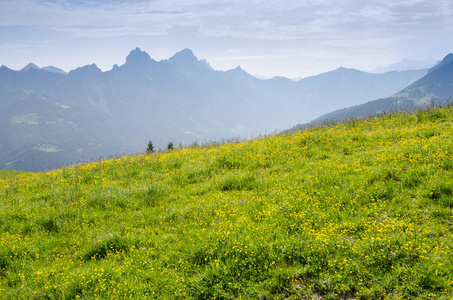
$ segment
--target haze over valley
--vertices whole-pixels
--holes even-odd
[[[327,122],[343,121],[353,118],[358,118],[388,112],[394,112],[400,110],[411,110],[424,107],[424,106],[447,105],[452,102],[453,88],[453,55],[449,54],[442,60],[429,69],[426,75],[404,89],[393,95],[383,99],[378,99],[364,103],[341,109],[331,112],[313,120],[309,125],[320,124]],[[306,125],[299,125],[294,128],[301,128],[306,127]]]
[[[4,66],[0,67],[0,125],[3,130],[0,136],[0,168],[37,171],[111,155],[143,152],[150,139],[157,148],[165,149],[169,142],[186,147],[195,142],[201,143],[237,138],[241,139],[254,137],[290,128],[299,123],[305,123],[328,112],[394,94],[426,74],[426,69],[374,74],[353,69],[339,68],[329,72],[295,81],[282,77],[261,80],[251,75],[240,67],[226,71],[215,71],[205,59],[199,60],[190,49],[181,50],[167,60],[155,61],[146,51],[136,48],[126,57],[125,63],[104,72],[94,64],[81,67],[67,73],[60,69],[52,66],[40,68],[32,62],[18,72]]]

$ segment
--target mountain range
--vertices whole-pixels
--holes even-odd
[[[68,73],[63,70],[53,66],[49,66],[41,68],[36,65],[32,63],[29,63],[23,68],[19,71],[26,72],[30,70],[30,69],[43,70],[55,73],[60,74],[66,75]]]
[[[439,63],[441,61],[438,61],[434,59],[416,60],[412,59],[404,59],[404,60],[389,65],[384,67],[380,66],[371,71],[371,73],[384,73],[392,71],[397,71],[416,70],[421,69],[430,68]]]
[[[361,104],[333,111],[320,117],[315,119],[308,124],[302,125],[298,125],[294,128],[303,128],[309,125],[340,121],[352,118],[357,118],[364,117],[368,115],[377,114],[384,112],[403,110],[410,110],[429,105],[445,105],[448,101],[452,101],[453,91],[453,54],[448,54],[445,58],[429,70],[426,75],[395,94],[385,98],[371,101]]]
[[[94,64],[81,67],[67,73],[55,67],[40,68],[32,63],[18,72],[2,66],[0,71],[0,169],[39,171],[104,156],[144,151],[149,140],[162,150],[171,140],[175,145],[233,138],[248,138],[291,127],[295,124],[309,121],[321,115],[337,109],[392,95],[425,75],[426,69],[411,71],[372,74],[352,69],[339,68],[333,71],[295,81],[280,77],[263,80],[250,75],[240,67],[227,71],[215,71],[206,60],[199,60],[190,49],[184,49],[167,60],[156,61],[147,53],[138,48],[130,52],[124,64],[103,72]]]

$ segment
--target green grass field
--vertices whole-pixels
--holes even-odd
[[[0,178],[4,178],[13,177],[15,175],[23,174],[26,172],[16,171],[4,170],[0,170]]]
[[[238,143],[175,150],[93,162],[44,173],[0,173],[0,299],[353,299],[453,299],[453,106],[359,120]]]

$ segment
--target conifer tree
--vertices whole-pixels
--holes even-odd
[[[154,146],[152,142],[153,141],[149,141],[147,149],[147,153],[155,152],[154,151]]]

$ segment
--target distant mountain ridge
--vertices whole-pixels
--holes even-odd
[[[449,54],[438,64],[429,70],[428,74],[408,86],[397,93],[389,97],[372,101],[362,104],[334,111],[313,120],[310,124],[320,124],[326,122],[339,121],[351,118],[364,117],[368,115],[395,110],[408,109],[413,109],[425,106],[431,104],[444,104],[448,101],[452,101],[453,91],[453,54]],[[305,127],[300,124],[299,127]]]
[[[39,70],[41,69],[50,72],[55,73],[62,74],[66,75],[68,73],[63,70],[53,66],[49,66],[41,68],[36,65],[32,63],[30,63],[20,70],[22,72],[26,72],[30,70],[31,69],[35,69]]]
[[[427,69],[433,67],[435,64],[441,62],[434,59],[417,60],[411,59],[405,59],[399,62],[395,63],[394,63],[384,67],[381,66],[374,69],[375,70],[369,71],[372,73],[384,73],[394,71],[405,71],[410,70]]]
[[[453,54],[448,54],[442,61],[438,62],[438,63],[428,70],[428,73],[430,73],[439,68],[443,67],[443,66],[448,64],[452,62],[453,62]]]
[[[426,74],[426,70],[372,74],[351,69],[342,68],[295,82],[287,78],[279,77],[263,80],[254,77],[239,67],[228,71],[216,71],[204,60],[199,60],[190,49],[183,49],[167,60],[156,61],[147,53],[137,48],[129,53],[124,64],[104,72],[94,64],[81,67],[64,74],[31,65],[20,71],[14,71],[4,66],[0,67],[0,169],[35,170],[44,170],[101,156],[140,151],[144,151],[149,140],[163,150],[171,140],[175,145],[227,138],[247,138],[287,128],[338,108],[356,104],[393,94]]]

